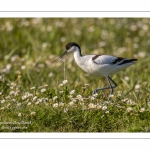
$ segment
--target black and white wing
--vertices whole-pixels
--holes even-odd
[[[138,60],[136,59],[130,59],[119,57],[112,56],[108,55],[94,55],[92,59],[94,63],[101,65],[105,64],[109,64],[112,65],[110,64],[115,65],[121,65],[129,63],[133,63],[133,62]]]

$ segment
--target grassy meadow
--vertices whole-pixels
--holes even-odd
[[[150,18],[7,18],[0,18],[0,132],[150,132]],[[118,86],[108,102],[109,89],[98,93],[95,98],[91,97],[92,91],[98,87],[103,87],[108,84],[106,79],[102,76],[96,77],[88,75],[77,66],[71,54],[66,55],[61,61],[54,63],[50,62],[60,56],[65,50],[65,45],[70,42],[75,42],[79,44],[83,54],[106,54],[130,58],[137,58],[138,60],[135,64],[111,76]]]

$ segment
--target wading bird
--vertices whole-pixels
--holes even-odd
[[[125,68],[133,64],[134,64],[135,61],[137,61],[137,59],[131,59],[119,57],[107,55],[86,55],[82,56],[81,52],[81,48],[80,47],[77,43],[71,42],[66,45],[66,51],[59,57],[55,60],[54,61],[54,62],[59,60],[66,54],[70,52],[73,52],[74,54],[74,58],[78,66],[82,69],[89,74],[98,76],[100,75],[104,76],[107,80],[109,84],[109,87],[97,88],[93,91],[92,96],[97,93],[97,92],[101,90],[110,89],[110,95],[112,95],[114,90],[117,86],[117,85],[110,77],[110,75],[115,73],[120,70]]]

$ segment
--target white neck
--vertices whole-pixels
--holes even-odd
[[[81,62],[81,57],[82,57],[79,51],[80,50],[76,50],[74,53],[74,58],[77,64],[79,65]]]

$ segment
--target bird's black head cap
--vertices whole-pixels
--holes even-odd
[[[66,50],[68,50],[73,46],[75,46],[79,48],[80,50],[80,47],[77,43],[73,42],[71,42],[66,45]]]

